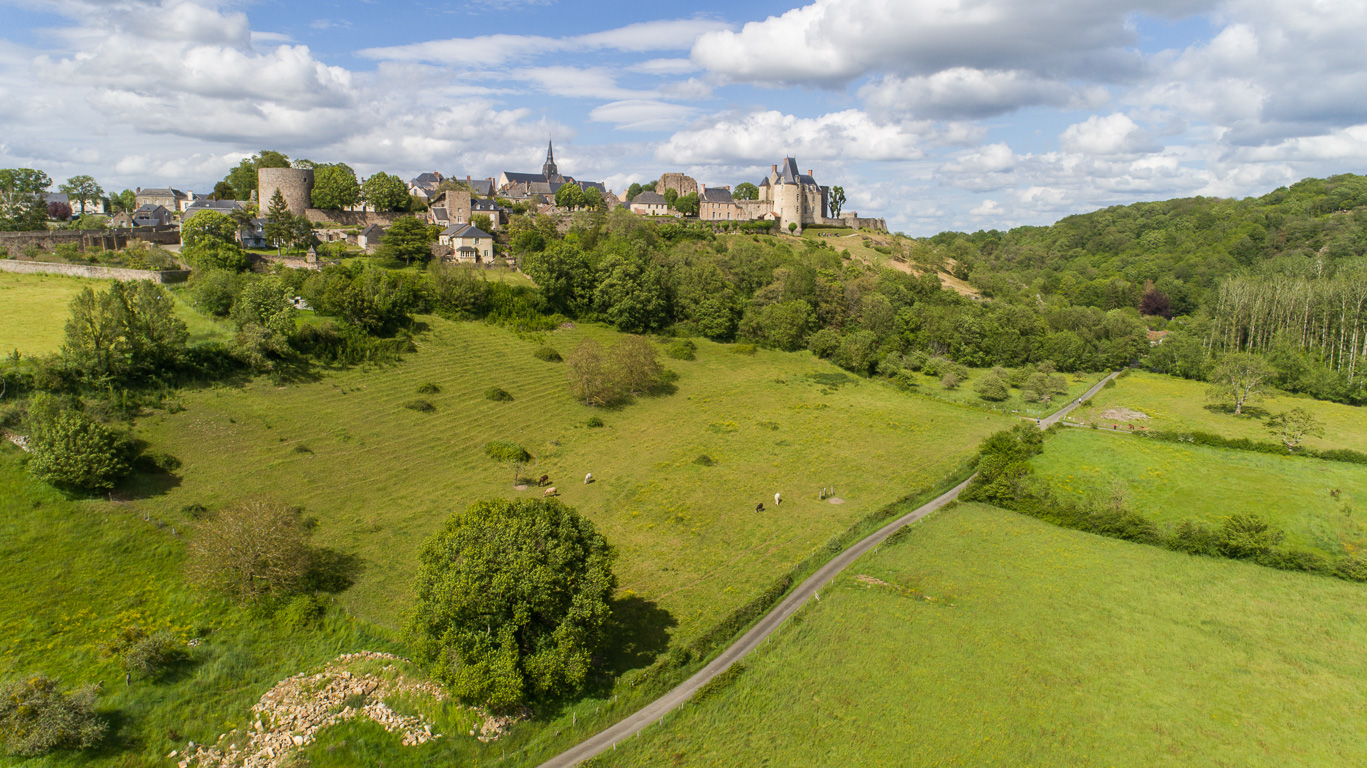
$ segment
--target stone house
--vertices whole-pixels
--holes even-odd
[[[491,200],[481,199],[476,199],[471,201],[468,223],[473,221],[473,217],[483,215],[488,217],[492,231],[496,232],[500,230],[507,224],[509,212]]]
[[[699,194],[699,206],[698,219],[704,221],[740,221],[747,220],[746,213],[742,207],[735,202],[729,187],[710,188],[705,186]]]
[[[359,233],[357,237],[357,244],[368,253],[372,253],[377,249],[380,244],[385,231],[383,228],[376,224],[371,224]]]
[[[180,213],[193,201],[193,195],[173,188],[143,188],[139,187],[135,192],[136,205],[140,208],[147,205],[162,206],[170,212]]]
[[[171,224],[171,212],[163,205],[143,204],[132,215],[133,226],[140,227],[166,226]]]
[[[122,211],[111,216],[109,223],[110,228],[130,228],[134,226],[132,214],[126,211]]]
[[[454,224],[439,235],[439,244],[451,247],[453,251],[452,258],[459,262],[472,263],[490,263],[493,257],[493,236],[469,224]]]
[[[671,215],[666,199],[659,193],[647,191],[640,193],[628,203],[631,212],[639,215],[660,216],[666,216]]]
[[[450,218],[448,210],[445,206],[429,206],[427,219],[429,224],[445,228],[451,224]]]
[[[668,190],[673,189],[679,197],[700,192],[700,186],[696,180],[682,173],[664,173],[655,184],[654,191],[662,195]]]

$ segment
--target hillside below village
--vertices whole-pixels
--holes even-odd
[[[1033,227],[909,237],[845,208],[845,192],[785,157],[756,181],[714,188],[678,172],[619,192],[563,174],[549,145],[542,170],[477,179],[426,172],[409,181],[260,151],[203,196],[163,186],[108,194],[89,176],[57,185],[38,169],[0,169],[0,547],[0,755],[39,766],[236,766],[930,764],[1352,765],[1367,760],[1360,600],[1367,583],[1367,386],[1357,360],[1367,354],[1367,176],[1313,178],[1242,200],[1199,197],[1116,206]]]

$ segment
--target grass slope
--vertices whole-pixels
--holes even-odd
[[[1238,416],[1208,407],[1205,383],[1157,374],[1136,371],[1116,381],[1118,386],[1104,389],[1093,398],[1093,408],[1075,411],[1073,420],[1107,426],[1118,424],[1124,430],[1129,424],[1159,430],[1194,430],[1267,441],[1277,440],[1265,427],[1265,415],[1300,407],[1310,412],[1325,426],[1325,436],[1308,438],[1306,444],[1318,448],[1347,448],[1367,452],[1367,409],[1278,392],[1264,400],[1254,411],[1255,415]],[[1116,407],[1140,411],[1150,418],[1128,421],[1102,417],[1103,412]]]
[[[334,609],[319,628],[291,630],[185,588],[181,577],[182,537],[135,515],[127,506],[98,500],[72,501],[33,479],[21,467],[19,451],[7,442],[0,444],[0,598],[0,680],[42,672],[57,678],[67,687],[103,681],[99,709],[111,724],[111,736],[98,748],[28,761],[24,765],[165,765],[164,755],[191,740],[211,744],[220,733],[242,725],[252,704],[278,680],[357,649],[388,650],[392,645]],[[117,659],[103,655],[103,647],[129,626],[170,631],[181,639],[202,638],[188,662],[160,681],[135,680],[127,687]]]
[[[0,273],[0,305],[3,309],[4,322],[0,322],[0,354],[7,355],[16,349],[23,355],[49,354],[59,350],[63,342],[71,300],[87,286],[98,292],[106,290],[111,281],[59,276]],[[232,335],[219,324],[189,307],[182,296],[183,288],[176,288],[171,291],[177,297],[176,314],[187,323],[191,344],[212,340],[227,341]]]
[[[1043,454],[1032,461],[1041,477],[1061,496],[1080,498],[1096,492],[1107,493],[1113,478],[1126,483],[1130,507],[1168,525],[1193,518],[1217,526],[1234,513],[1255,512],[1266,517],[1286,532],[1289,543],[1335,555],[1359,551],[1367,542],[1367,467],[1354,464],[1162,442],[1084,429],[1068,429],[1049,437]]]
[[[537,457],[524,475],[549,474],[565,501],[590,517],[619,551],[622,596],[647,600],[658,624],[675,624],[685,637],[706,629],[853,522],[916,489],[936,483],[973,452],[981,438],[1009,423],[1003,417],[958,408],[901,393],[886,384],[849,377],[804,353],[737,355],[727,346],[702,342],[696,362],[665,361],[680,373],[676,395],[641,400],[617,411],[597,411],[574,402],[568,392],[563,364],[539,361],[531,353],[541,344],[486,325],[427,319],[433,331],[421,339],[420,350],[395,367],[329,373],[316,382],[279,388],[261,380],[240,388],[218,387],[185,394],[182,414],[160,413],[139,422],[139,435],[185,462],[178,485],[134,505],[165,519],[177,520],[186,504],[218,505],[259,493],[300,505],[320,520],[319,542],[359,554],[367,566],[342,601],[359,616],[393,628],[402,622],[418,547],[455,510],[483,497],[541,493],[511,489],[512,470],[493,463],[482,450],[488,440],[515,440]],[[586,334],[611,342],[615,333],[582,327],[553,333],[546,340],[565,354]],[[509,391],[514,402],[489,402],[483,394],[492,385]],[[834,485],[844,505],[817,500],[818,488]],[[411,410],[403,405],[421,396],[436,406],[433,414]],[[418,395],[419,386],[431,382],[442,388],[438,394]],[[603,417],[605,429],[584,427],[593,414]],[[717,463],[710,467],[695,462],[704,453]],[[786,497],[778,510],[772,502],[775,491]],[[582,484],[589,471],[599,482]]]
[[[736,681],[593,761],[604,766],[902,765],[1235,766],[1352,765],[1367,762],[1367,726],[1357,714],[1367,702],[1367,661],[1357,651],[1367,639],[1361,585],[1190,556],[1070,531],[990,507],[962,505],[938,514],[850,568],[754,655]]]

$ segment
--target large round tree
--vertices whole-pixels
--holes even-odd
[[[583,687],[593,656],[604,640],[611,610],[609,600],[617,582],[611,567],[615,554],[593,525],[571,508],[553,499],[481,501],[456,514],[420,551],[416,609],[411,624],[418,656],[462,699],[501,710],[571,694]]]

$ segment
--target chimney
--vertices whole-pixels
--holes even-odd
[[[814,171],[810,169],[809,168],[807,176],[808,175],[814,178]]]
[[[729,185],[727,185],[722,188],[729,192],[730,190],[731,192],[731,186]]]
[[[468,174],[466,180],[468,186],[472,189],[473,189],[471,177]]]
[[[770,167],[772,167],[772,173],[776,175],[777,175],[777,164],[774,164]]]

